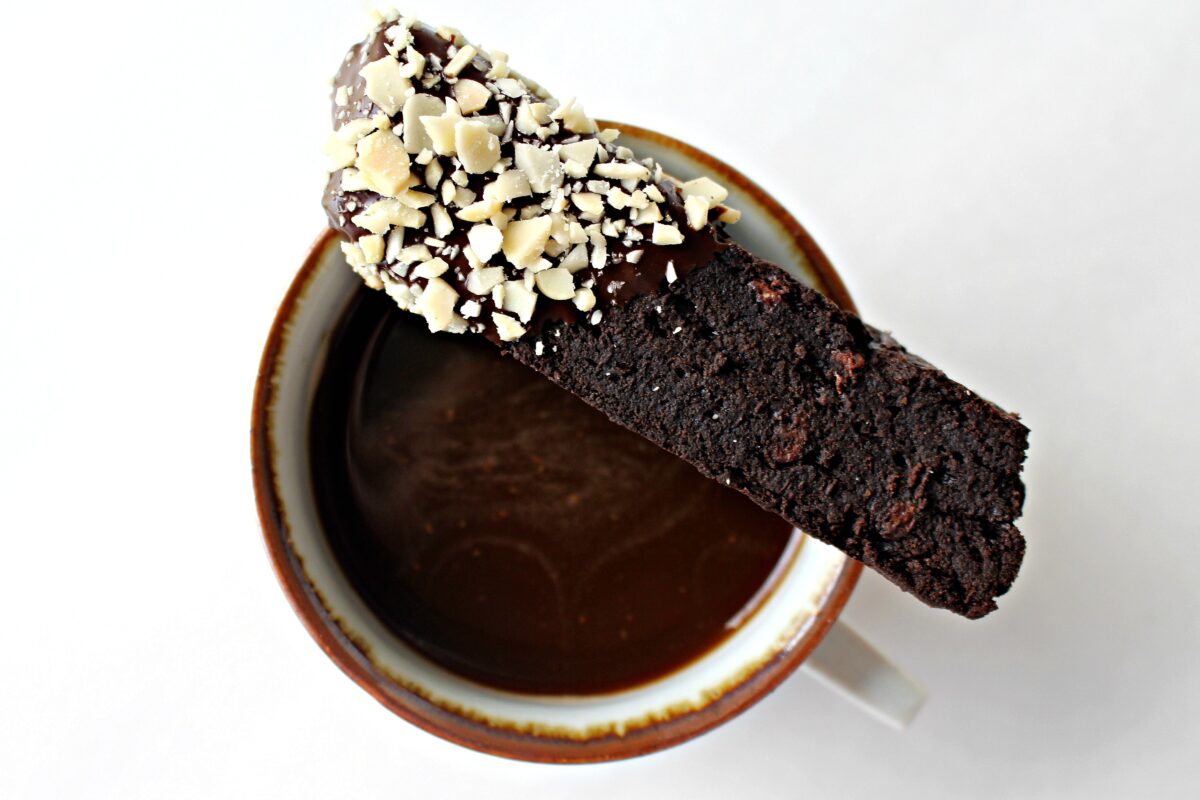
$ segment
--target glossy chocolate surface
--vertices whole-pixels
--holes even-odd
[[[476,337],[428,333],[421,319],[397,310],[385,295],[363,289],[343,318],[332,345],[314,404],[311,433],[315,489],[323,522],[341,565],[373,611],[398,635],[442,666],[485,684],[523,692],[582,694],[622,689],[662,676],[694,660],[728,636],[759,595],[794,533],[788,524],[604,416]]]

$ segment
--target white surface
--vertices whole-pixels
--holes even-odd
[[[686,747],[610,766],[556,768],[501,762],[447,745],[395,719],[337,671],[305,634],[276,587],[258,534],[249,478],[247,420],[259,348],[292,271],[322,223],[318,148],[326,125],[324,81],[362,25],[353,3],[215,2],[200,4],[12,4],[0,33],[5,102],[3,215],[8,253],[0,281],[0,519],[4,654],[0,661],[0,797],[429,797],[637,796],[738,797],[1195,797],[1200,785],[1195,753],[1200,734],[1200,528],[1197,511],[1200,189],[1200,6],[1193,2],[756,3],[524,4],[414,2],[409,8],[511,51],[514,66],[586,101],[589,112],[667,130],[729,159],[781,197],[826,247],[868,317],[982,393],[1023,413],[1033,432],[1025,529],[1031,545],[1022,576],[996,615],[974,623],[924,609],[867,574],[845,616],[931,689],[929,705],[904,735],[881,726],[801,675],[740,719]],[[553,25],[576,33],[570,46],[544,47]],[[241,190],[271,200],[264,209],[227,203]]]

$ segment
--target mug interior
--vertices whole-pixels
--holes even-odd
[[[579,696],[517,694],[481,685],[438,666],[399,638],[370,611],[340,569],[322,529],[312,491],[308,441],[309,413],[331,332],[361,284],[343,260],[334,235],[328,231],[318,241],[284,301],[268,341],[256,391],[253,439],[256,492],[268,547],[285,591],[312,635],[345,672],[396,713],[443,738],[496,755],[539,761],[598,761],[639,755],[684,741],[744,710],[794,670],[819,642],[850,595],[862,567],[833,548],[802,535],[794,536],[752,615],[720,644],[683,668],[645,684],[613,693]],[[827,260],[795,220],[756,185],[721,162],[672,138],[626,125],[602,124],[621,128],[623,141],[662,162],[668,172],[684,179],[707,173],[730,188],[729,204],[743,211],[743,219],[729,229],[736,240],[847,306],[850,301]]]

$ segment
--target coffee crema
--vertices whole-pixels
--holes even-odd
[[[479,338],[429,333],[420,319],[401,312],[383,294],[360,291],[333,334],[314,402],[310,433],[313,484],[323,525],[340,565],[365,602],[387,627],[426,657],[467,678],[510,691],[552,694],[590,694],[626,689],[669,674],[714,648],[748,618],[768,592],[776,566],[796,533],[787,523],[599,413]]]

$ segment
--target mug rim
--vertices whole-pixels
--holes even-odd
[[[753,671],[725,685],[719,696],[699,707],[616,734],[580,739],[502,729],[462,715],[403,687],[384,687],[388,677],[362,663],[361,653],[336,624],[310,582],[292,545],[275,469],[275,447],[270,421],[276,393],[273,379],[287,341],[287,329],[336,233],[328,228],[316,238],[276,312],[263,350],[254,390],[251,425],[251,456],[256,505],[265,543],[274,572],[295,613],[325,654],[349,677],[389,710],[422,730],[459,745],[494,756],[544,763],[589,763],[611,761],[649,754],[690,740],[739,715],[774,690],[802,664],[824,638],[844,608],[862,573],[862,563],[847,557],[812,616],[811,621],[771,657],[757,664]],[[847,289],[829,260],[799,221],[755,182],[716,157],[676,138],[631,124],[597,120],[602,127],[612,127],[682,153],[754,199],[801,252],[820,280],[823,292],[843,309],[856,310]],[[406,695],[402,702],[395,689]]]

